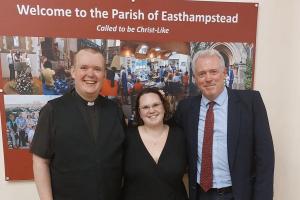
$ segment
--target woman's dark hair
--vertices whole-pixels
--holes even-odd
[[[140,102],[139,103],[141,96],[142,96],[146,94],[152,93],[158,95],[163,105],[165,112],[164,119],[163,119],[165,123],[168,120],[171,114],[170,112],[170,108],[169,104],[164,97],[160,91],[156,88],[146,88],[139,92],[137,96],[135,108],[136,116],[137,121],[138,125],[143,125],[144,123],[140,116],[139,112]]]

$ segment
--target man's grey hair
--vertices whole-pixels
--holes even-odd
[[[214,57],[214,56],[218,58],[219,59],[219,63],[221,68],[225,68],[225,62],[223,56],[219,53],[220,52],[214,49],[208,49],[206,50],[201,50],[196,53],[193,58],[192,63],[192,67],[193,73],[195,73],[195,69],[197,60],[200,58],[210,57]]]

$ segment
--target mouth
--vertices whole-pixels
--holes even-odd
[[[207,85],[204,87],[209,89],[215,87],[215,85]]]
[[[97,83],[96,81],[90,80],[84,80],[85,83],[89,85],[93,85]]]
[[[158,114],[154,114],[156,115],[151,115],[147,117],[150,119],[155,119],[160,115]]]

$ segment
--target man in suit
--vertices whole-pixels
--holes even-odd
[[[41,200],[63,200],[67,199],[78,200],[86,199],[97,200],[115,200],[119,199],[121,187],[124,132],[123,127],[124,123],[122,113],[114,102],[99,95],[106,74],[104,57],[97,49],[89,48],[84,48],[77,52],[75,56],[71,73],[75,83],[75,89],[56,99],[49,101],[41,110],[39,119],[31,146],[31,150],[33,154],[33,165],[34,177]]]
[[[224,87],[224,81],[227,75],[223,58],[217,50],[204,50],[196,53],[193,59],[193,70],[195,81],[202,94],[199,96],[191,97],[180,102],[175,113],[175,120],[183,129],[186,135],[187,140],[189,163],[189,190],[190,200],[269,200],[273,199],[274,150],[266,111],[265,107],[259,92],[255,91],[248,91],[234,90]]]

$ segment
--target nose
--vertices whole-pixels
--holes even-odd
[[[153,111],[155,110],[153,106],[150,106],[149,109],[149,113],[155,112]]]
[[[93,76],[94,74],[94,69],[93,68],[89,68],[87,71],[87,75],[89,76]]]
[[[207,73],[205,77],[205,81],[210,82],[212,79],[212,75],[209,73]]]

